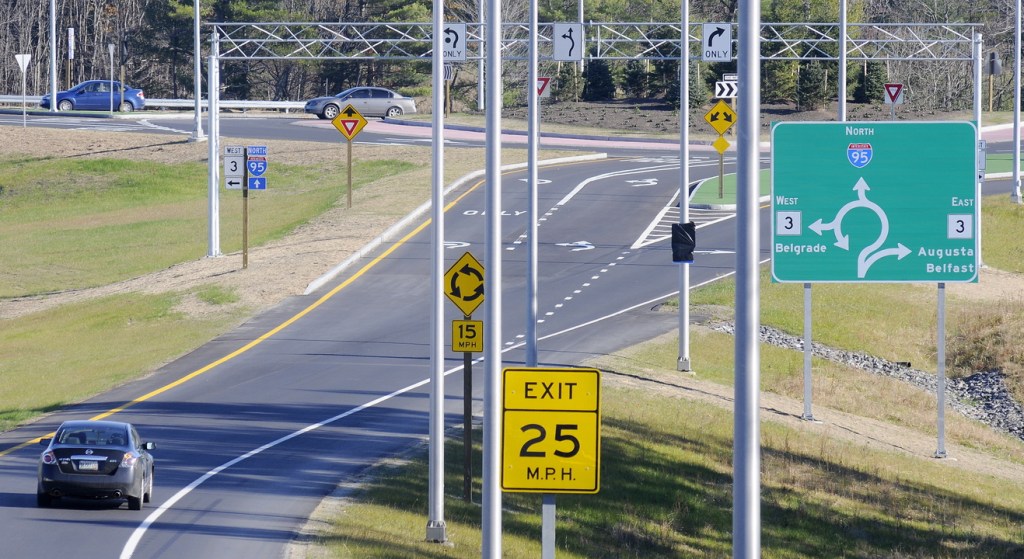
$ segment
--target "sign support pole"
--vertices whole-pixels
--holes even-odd
[[[945,439],[945,399],[946,393],[945,358],[945,283],[939,282],[938,287],[938,311],[937,334],[937,447],[934,458],[946,458]]]
[[[484,362],[485,362],[484,389],[482,532],[482,558],[487,559],[499,559],[502,555],[502,521],[501,468],[502,398],[501,387],[502,353],[502,248],[501,203],[502,185],[501,160],[502,60],[501,56],[502,18],[501,1],[487,0],[486,49],[486,130],[485,149],[486,175],[485,208],[486,212],[485,237],[486,252],[484,265],[487,270],[485,290],[487,297]]]
[[[749,115],[738,122],[737,169],[737,239],[735,378],[733,493],[732,559],[755,559],[761,556],[761,479],[759,401],[760,379],[759,328],[759,262],[760,240],[758,147],[761,81],[759,41],[761,5],[760,0],[741,0],[739,8],[738,74],[743,87],[738,97],[739,114]]]
[[[804,363],[804,408],[802,419],[808,421],[814,421],[812,410],[812,357],[813,353],[812,342],[812,283],[804,283]]]
[[[249,180],[248,163],[248,147],[245,151],[246,166],[243,172],[243,182],[242,186],[243,190],[242,194],[243,198],[242,211],[242,268],[247,270],[248,260],[248,211],[249,191],[248,178]]]
[[[463,367],[464,431],[463,443],[464,447],[464,501],[468,503],[472,502],[472,454],[473,450],[472,439],[472,352],[463,352]],[[466,320],[471,320],[471,315],[464,315]]]
[[[219,46],[219,42],[216,32],[211,37],[211,51],[208,61],[208,97],[209,139],[208,150],[210,162],[216,161],[219,149]],[[211,163],[208,167],[208,218],[209,228],[207,257],[220,257],[219,185],[218,166]]]
[[[680,185],[679,193],[680,209],[680,224],[689,223],[689,184],[690,180],[689,165],[689,79],[690,73],[689,0],[681,0],[681,9],[680,110]],[[684,261],[679,267],[679,302],[677,371],[691,372],[690,347],[690,293],[690,264]]]
[[[352,166],[353,162],[352,151],[352,140],[348,140],[347,145],[347,197],[346,208],[349,209],[352,207],[352,193],[353,187],[352,174]]]
[[[445,402],[444,345],[443,323],[444,319],[442,281],[444,274],[444,97],[438,94],[443,91],[444,45],[443,39],[444,17],[444,0],[433,0],[431,83],[435,94],[432,101],[431,184],[431,284],[430,359],[429,440],[428,473],[428,519],[425,530],[426,541],[441,543],[447,542],[447,527],[445,519],[445,507],[444,480],[445,466],[444,407]],[[349,139],[349,196],[351,196],[351,150],[352,138]],[[348,203],[351,208],[351,198]],[[465,396],[471,398],[471,393]],[[472,374],[467,370],[466,375]]]

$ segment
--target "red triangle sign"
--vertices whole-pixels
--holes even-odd
[[[903,90],[903,84],[897,83],[888,83],[884,84],[884,88],[886,96],[886,103],[891,104],[900,104]]]
[[[543,96],[551,80],[551,77],[537,77],[537,90],[538,96]]]
[[[340,122],[345,129],[347,136],[351,137],[355,132],[354,132],[360,121],[356,119],[342,119]]]

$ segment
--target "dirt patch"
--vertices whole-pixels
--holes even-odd
[[[679,134],[680,111],[662,100],[638,99],[624,99],[611,102],[577,102],[565,101],[541,103],[540,118],[543,123],[581,126],[657,135]],[[838,106],[836,102],[817,110],[804,111],[789,103],[766,103],[761,105],[761,129],[766,134],[772,122],[785,121],[838,121]],[[894,120],[963,120],[970,117],[968,112],[948,112],[920,109],[909,106],[897,108]],[[881,103],[869,104],[848,103],[846,107],[847,121],[891,120],[890,107]],[[711,102],[690,110],[689,120],[691,133],[700,136],[714,133],[703,117],[713,107]],[[505,108],[503,116],[526,120],[528,115],[526,106]]]

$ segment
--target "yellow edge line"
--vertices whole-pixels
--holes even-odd
[[[246,352],[286,328],[318,307],[360,277],[410,239],[419,233],[433,221],[429,218],[367,264],[348,279],[298,313],[263,335],[235,351],[175,381],[117,407],[90,418],[92,420],[99,420],[107,418],[183,384]],[[0,452],[0,458],[29,446],[39,444],[43,439],[52,438],[56,433],[51,433],[32,439]],[[444,207],[443,212],[446,212],[485,182],[485,178],[478,181]],[[505,171],[502,176],[522,171],[522,169]],[[553,166],[569,165],[576,162],[567,162]]]
[[[183,384],[246,352],[284,329],[314,310],[367,272],[411,238],[419,233],[431,223],[432,219],[428,219],[363,267],[358,272],[307,307],[279,325],[251,342],[229,354],[177,380],[152,391],[122,405],[92,417],[91,420],[99,420],[107,418]],[[0,452],[0,458],[29,446],[38,444],[44,439],[53,437],[55,432],[32,439]],[[485,182],[481,179],[443,208],[446,212]]]

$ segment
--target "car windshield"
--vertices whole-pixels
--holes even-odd
[[[58,434],[57,441],[60,444],[67,444],[72,445],[76,444],[106,446],[122,446],[126,444],[127,440],[127,430],[122,427],[101,427],[88,426],[84,427],[73,427],[64,429]]]

